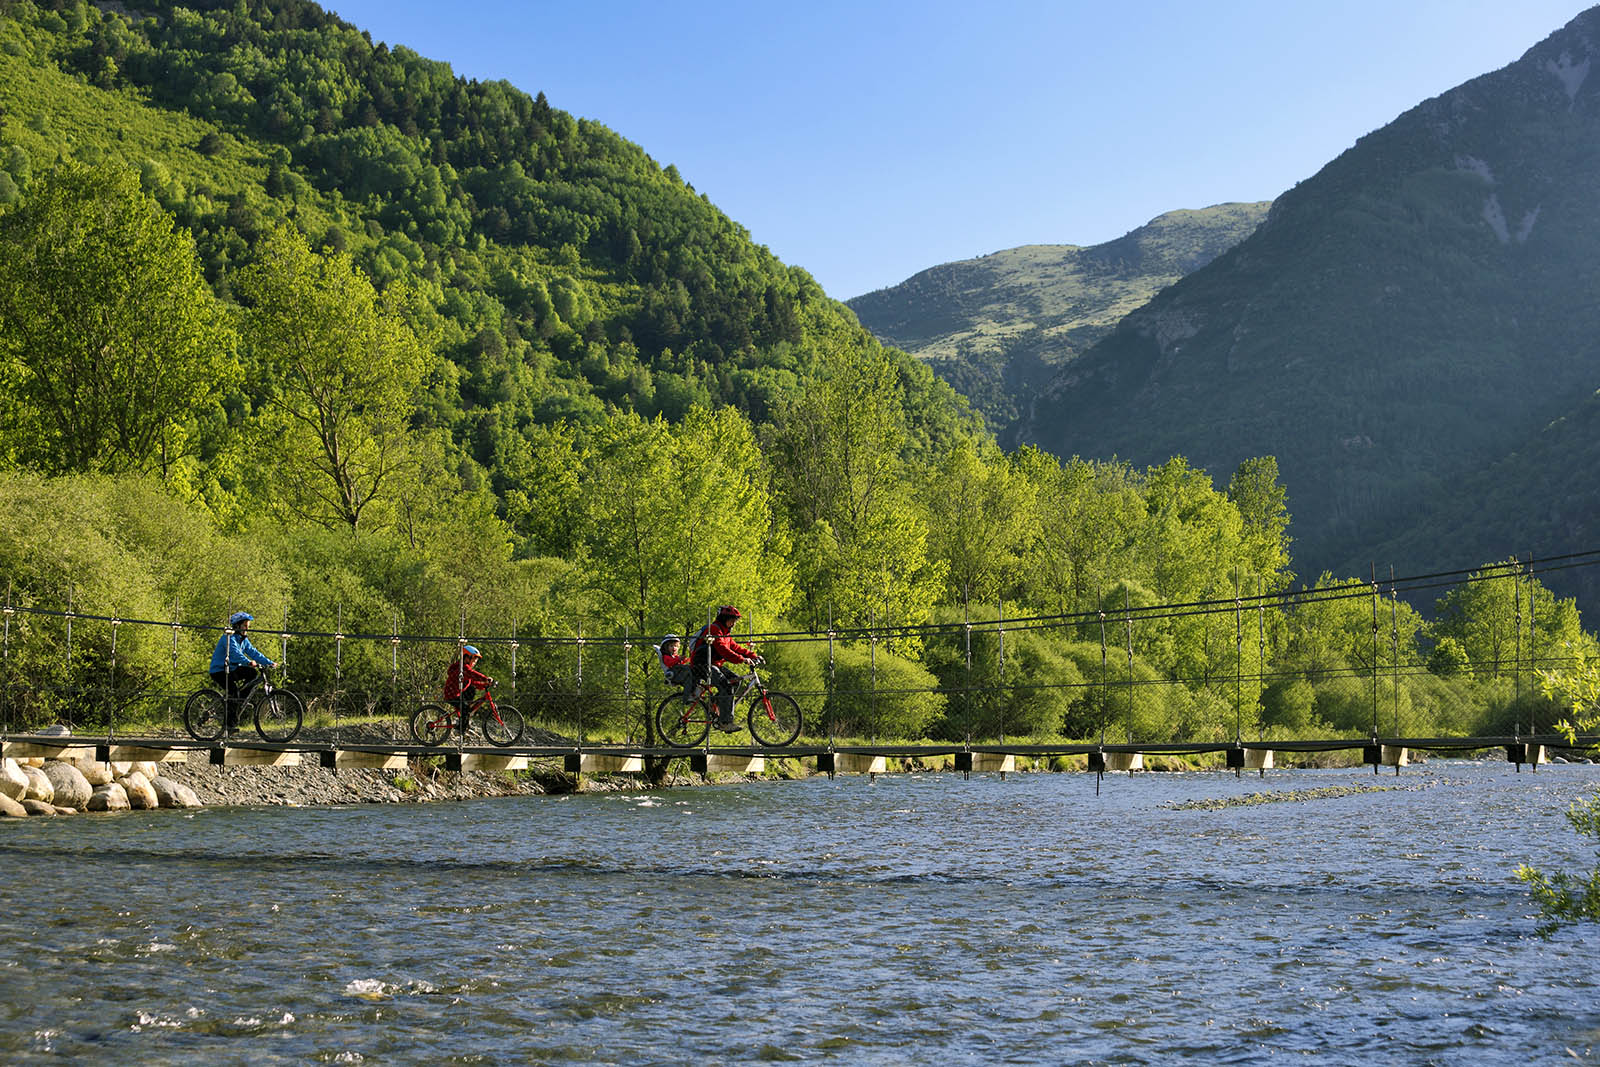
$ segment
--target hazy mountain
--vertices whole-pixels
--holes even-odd
[[[1308,576],[1410,546],[1394,563],[1409,569],[1530,551],[1546,556],[1595,544],[1600,514],[1563,506],[1575,493],[1593,501],[1597,469],[1571,453],[1548,449],[1538,482],[1527,482],[1515,517],[1487,512],[1483,487],[1496,482],[1491,470],[1527,472],[1507,457],[1541,439],[1540,430],[1562,416],[1580,417],[1600,378],[1600,210],[1600,76],[1591,77],[1600,30],[1600,9],[1590,9],[1508,66],[1422,103],[1367,137],[1279,199],[1255,234],[1125,318],[1110,335],[1061,370],[1021,423],[1019,437],[1063,454],[1119,457],[1144,465],[1181,453],[1222,480],[1247,456],[1276,454],[1289,494],[1299,569]]]
[[[1157,291],[1207,263],[1255,230],[1270,205],[1264,202],[1169,212],[1116,240],[1094,246],[1030,245],[930,268],[899,284],[846,301],[864,325],[882,340],[930,362],[938,374],[968,396],[997,430],[1006,426],[1020,413],[1022,400],[1046,383],[1058,368],[1106,335],[1121,318],[1149,300]]]

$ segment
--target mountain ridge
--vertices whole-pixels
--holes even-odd
[[[1591,8],[1507,65],[1412,107],[1282,195],[1252,236],[1155,296],[1055,377],[1020,420],[1017,438],[1065,455],[1118,456],[1140,464],[1181,453],[1208,470],[1227,470],[1251,455],[1273,454],[1279,459],[1303,562],[1314,570],[1330,568],[1401,536],[1409,526],[1443,520],[1452,483],[1494,466],[1544,425],[1571,412],[1595,385],[1600,321],[1591,299],[1600,226],[1588,207],[1600,193],[1600,80],[1589,76],[1600,11]],[[1529,530],[1528,541],[1573,537]]]
[[[993,427],[1002,428],[1016,416],[1027,393],[1046,382],[1054,369],[1074,358],[1160,289],[1207,262],[1252,231],[1265,214],[1266,202],[1225,204],[1167,212],[1116,239],[1096,245],[1028,245],[928,268],[903,282],[847,301],[862,323],[880,339],[926,361],[984,412]]]

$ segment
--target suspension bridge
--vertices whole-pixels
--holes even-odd
[[[1600,738],[1559,733],[1560,708],[1537,699],[1538,675],[1577,662],[1550,620],[1535,612],[1533,563],[1512,561],[1473,569],[1275,593],[1153,605],[1104,605],[1094,611],[1007,617],[1001,604],[989,618],[806,631],[741,631],[739,640],[759,646],[775,665],[771,682],[799,701],[805,727],[792,745],[763,746],[747,735],[714,733],[692,749],[667,746],[653,729],[653,710],[667,693],[648,646],[627,635],[530,635],[462,625],[456,635],[402,633],[398,618],[388,633],[280,628],[252,632],[293,674],[279,681],[306,693],[307,730],[278,744],[239,733],[212,743],[184,735],[181,713],[187,686],[222,626],[183,618],[176,604],[171,619],[127,618],[73,601],[51,605],[8,588],[0,646],[0,744],[6,757],[171,762],[201,756],[216,766],[398,769],[431,759],[447,770],[521,771],[538,765],[573,773],[657,774],[677,759],[698,773],[759,773],[771,760],[791,760],[814,772],[880,774],[902,766],[1005,773],[1027,767],[1078,768],[1099,773],[1138,770],[1155,756],[1175,757],[1240,771],[1331,760],[1399,770],[1416,754],[1501,752],[1519,768],[1596,747]],[[1508,696],[1497,715],[1465,717],[1402,638],[1399,605],[1404,598],[1480,583],[1504,601],[1506,623],[1493,655],[1470,663],[1471,678],[1494,680]],[[456,734],[442,746],[412,744],[404,728],[416,706],[435,698],[444,665],[471,638],[507,678],[495,695],[523,709],[532,739],[507,746],[474,744]],[[1364,623],[1344,662],[1279,666],[1268,653],[1268,632],[1292,613],[1340,603],[1359,608]],[[1264,693],[1297,681],[1337,685],[1344,699],[1335,729],[1294,731],[1264,720]],[[1178,634],[1205,653],[1178,670],[1157,675],[1144,666],[1147,646]],[[1542,560],[1538,575],[1600,563],[1599,550]],[[913,647],[940,672],[909,670],[902,650]],[[1043,647],[1067,652],[1040,667]]]

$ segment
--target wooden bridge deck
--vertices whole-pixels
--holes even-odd
[[[643,771],[645,760],[690,759],[697,770],[733,768],[768,759],[815,759],[818,771],[883,773],[888,758],[954,758],[957,771],[1011,770],[1016,757],[1087,756],[1090,771],[1135,769],[1135,757],[1222,754],[1229,769],[1270,767],[1272,752],[1308,754],[1360,750],[1365,764],[1403,766],[1408,752],[1466,752],[1503,749],[1511,762],[1539,764],[1550,750],[1574,748],[1562,735],[1463,737],[1391,737],[1194,743],[914,744],[895,745],[807,743],[778,748],[743,745],[707,745],[691,749],[614,744],[524,745],[511,746],[386,744],[303,741],[274,744],[237,736],[216,744],[169,736],[100,737],[29,734],[0,735],[0,754],[12,758],[81,758],[99,762],[182,761],[195,751],[206,752],[212,765],[279,766],[314,761],[324,767],[400,769],[416,758],[443,757],[447,770],[514,770],[527,768],[532,760],[560,760],[568,771]],[[1600,747],[1600,734],[1579,736],[1578,749]]]

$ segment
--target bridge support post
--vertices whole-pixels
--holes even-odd
[[[1528,763],[1536,773],[1538,765],[1548,762],[1546,750],[1544,746],[1536,744],[1520,743],[1515,743],[1506,746],[1508,760],[1516,765],[1519,774],[1523,763]]]

